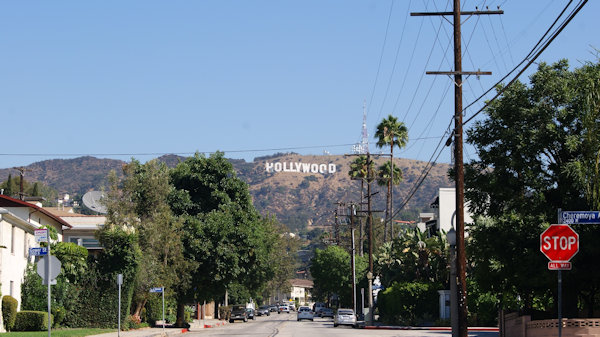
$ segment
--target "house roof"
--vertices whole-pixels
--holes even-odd
[[[0,195],[0,207],[27,207],[32,208],[47,216],[56,221],[62,225],[67,227],[72,228],[72,226],[64,220],[57,216],[49,212],[43,208],[31,203],[26,202],[21,200],[12,198],[5,195]]]
[[[313,288],[314,284],[315,283],[311,280],[303,279],[293,279],[289,281],[291,285],[297,287],[309,288]]]

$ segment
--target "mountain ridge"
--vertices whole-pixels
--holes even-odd
[[[239,178],[247,183],[256,208],[264,215],[274,215],[291,230],[298,230],[310,226],[332,226],[336,202],[360,202],[360,182],[350,179],[348,173],[350,164],[356,157],[337,155],[301,155],[293,153],[281,153],[273,155],[255,158],[251,163],[241,159],[229,159],[235,169]],[[90,190],[99,190],[108,186],[107,175],[112,170],[122,177],[122,166],[127,163],[121,160],[96,158],[89,156],[67,159],[55,159],[36,162],[26,166],[25,179],[31,182],[38,181],[56,189],[62,194],[81,195]],[[419,211],[426,210],[437,194],[439,188],[452,186],[447,174],[450,164],[435,164],[416,192],[405,205],[402,216],[416,216]],[[413,186],[419,182],[421,173],[426,169],[427,162],[400,158],[395,158],[395,164],[403,171],[403,182],[394,188],[394,210],[406,201]],[[373,198],[373,210],[384,210],[387,189],[374,182],[372,186],[372,193],[377,193]],[[157,158],[172,168],[186,158],[175,155],[165,155]],[[19,172],[10,169],[0,169],[0,179],[5,180],[11,172],[15,176]],[[389,159],[373,155],[376,169]]]

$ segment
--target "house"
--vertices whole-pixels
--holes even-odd
[[[436,199],[429,206],[436,211],[432,213],[420,213],[420,222],[417,226],[423,231],[427,231],[430,236],[436,235],[438,232],[442,231],[445,233],[449,231],[451,227],[456,227],[456,220],[455,213],[456,205],[455,188],[440,188]],[[464,223],[468,224],[473,222],[472,216],[468,209],[468,202],[465,202],[464,213]]]
[[[99,229],[103,227],[106,221],[106,216],[102,215],[89,215],[74,213],[73,207],[66,207],[61,206],[57,207],[46,207],[45,210],[67,222],[72,227],[64,229],[64,242],[71,242],[86,248],[90,254],[97,254],[102,248],[98,240],[95,236],[95,232]]]
[[[269,299],[269,303],[273,303],[277,302],[282,303],[298,300],[300,305],[309,305],[311,302],[311,291],[313,288],[314,284],[312,280],[300,279],[289,279],[290,287],[289,291],[279,292],[278,290],[277,294]]]
[[[29,248],[40,246],[35,241],[34,231],[44,226],[48,226],[57,230],[59,242],[63,240],[63,229],[68,229],[72,227],[69,223],[42,208],[40,200],[33,200],[29,202],[9,197],[4,195],[0,195],[0,247],[0,278],[2,295],[9,295],[17,299],[20,310],[21,302],[21,285],[24,279],[24,274],[28,264],[33,262],[33,257],[29,256]]]

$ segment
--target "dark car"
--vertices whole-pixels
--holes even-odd
[[[321,308],[319,316],[323,318],[326,317],[334,318],[334,313],[332,309],[330,308]]]
[[[250,319],[255,320],[256,318],[255,310],[252,308],[246,308],[247,316],[248,314],[248,319]]]
[[[260,306],[256,311],[256,313],[258,316],[267,315],[265,316],[270,316],[270,310],[268,305],[262,305],[264,306]]]
[[[233,305],[229,322],[232,323],[236,320],[241,320],[245,322],[249,321],[248,320],[248,313],[247,313],[245,305]]]

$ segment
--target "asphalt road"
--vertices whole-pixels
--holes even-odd
[[[303,337],[336,336],[342,337],[351,336],[420,336],[433,336],[442,337],[451,336],[451,332],[419,330],[385,330],[379,329],[375,330],[357,329],[350,327],[343,326],[333,327],[333,320],[329,318],[315,318],[313,322],[304,320],[299,323],[296,319],[296,313],[288,314],[274,314],[264,317],[258,317],[245,323],[240,321],[220,327],[187,332],[184,336],[238,336],[261,337]],[[477,337],[498,337],[498,332],[472,332],[468,336]]]

